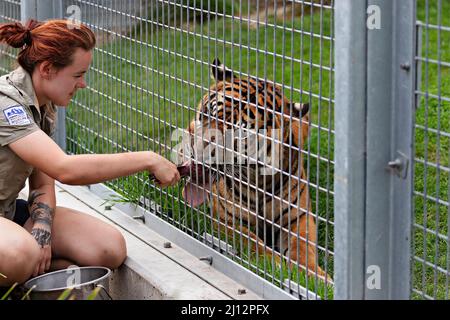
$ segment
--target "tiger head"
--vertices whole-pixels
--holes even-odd
[[[178,153],[178,163],[184,162],[190,177],[183,191],[184,198],[192,206],[196,207],[206,200],[212,183],[226,177],[254,185],[265,175],[281,175],[283,172],[299,176],[298,170],[302,167],[301,150],[308,135],[309,119],[309,105],[290,102],[283,94],[281,89],[273,83],[252,77],[239,77],[216,59],[212,63],[211,72],[215,82],[199,102],[195,118],[191,121],[187,130],[187,138]]]

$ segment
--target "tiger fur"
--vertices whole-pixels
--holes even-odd
[[[250,77],[239,77],[215,59],[212,65],[212,73],[215,83],[203,97],[198,105],[198,112],[188,128],[191,147],[200,136],[201,143],[196,145],[199,150],[218,145],[219,135],[214,133],[238,129],[255,133],[263,131],[266,136],[275,138],[274,131],[279,133],[280,138],[267,139],[261,148],[265,157],[261,160],[251,162],[247,157],[243,163],[236,160],[241,146],[252,139],[258,140],[258,135],[233,136],[231,150],[223,151],[229,156],[232,152],[231,163],[217,163],[213,161],[197,160],[211,173],[206,178],[212,177],[206,191],[210,195],[204,197],[211,203],[215,229],[225,231],[233,239],[242,239],[243,245],[251,246],[252,250],[275,260],[277,264],[281,263],[283,255],[291,264],[296,263],[304,270],[325,278],[325,272],[318,266],[316,251],[317,242],[315,217],[312,213],[306,174],[303,164],[304,156],[301,151],[308,136],[309,122],[309,105],[290,102],[283,94],[280,87],[270,82]],[[280,162],[277,170],[273,169],[268,175],[266,169],[276,165],[272,157],[275,149],[279,151]],[[185,198],[193,197],[189,194],[197,192],[201,186],[196,186],[194,191],[182,191]],[[218,148],[210,148],[212,157],[216,157]],[[197,176],[196,184],[202,185]]]

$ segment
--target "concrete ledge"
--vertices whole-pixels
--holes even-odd
[[[127,242],[128,256],[123,265],[118,269],[113,271],[110,283],[110,293],[113,299],[191,299],[195,300],[252,299],[261,299],[258,295],[223,274],[176,245],[172,244],[170,248],[165,248],[164,244],[169,241],[147,227],[143,223],[132,218],[118,209],[114,206],[109,210],[105,210],[106,200],[95,195],[86,187],[64,185],[57,183],[56,190],[57,205],[71,208],[91,215],[116,226],[123,234]],[[21,198],[27,199],[28,187],[19,194]],[[245,295],[238,294],[240,289],[245,289]]]

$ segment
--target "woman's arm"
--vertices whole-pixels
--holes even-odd
[[[54,179],[37,169],[35,169],[29,179],[29,195],[28,202],[30,217],[34,225],[38,225],[46,230],[51,231],[56,204],[55,187]]]
[[[29,179],[29,193],[28,204],[30,215],[32,222],[31,234],[36,240],[41,250],[41,257],[33,272],[33,277],[43,273],[50,268],[52,252],[51,251],[51,235],[54,216],[56,208],[55,186],[54,179],[39,170],[35,169]]]
[[[77,185],[91,184],[98,183],[129,175],[146,170],[153,173],[162,187],[172,185],[178,181],[180,177],[175,165],[161,156],[151,151],[134,152],[111,154],[73,155],[68,155],[63,152],[56,143],[43,132],[38,130],[20,139],[9,144],[10,149],[26,162],[38,169],[52,178],[66,184]]]

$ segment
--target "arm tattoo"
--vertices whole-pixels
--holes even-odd
[[[37,228],[33,228],[31,231],[31,235],[35,238],[37,242],[42,248],[46,245],[50,245],[51,235],[52,234],[48,231],[43,229]]]
[[[47,225],[51,231],[52,222],[54,215],[54,210],[46,204],[42,202],[37,202],[37,198],[45,194],[43,193],[39,193],[36,191],[32,191],[29,197],[29,201],[30,214],[31,218],[34,223],[39,222],[39,223]]]
[[[40,196],[46,194],[44,193],[38,193],[38,191],[32,191],[29,196],[28,202],[30,207],[34,204],[35,200]]]

